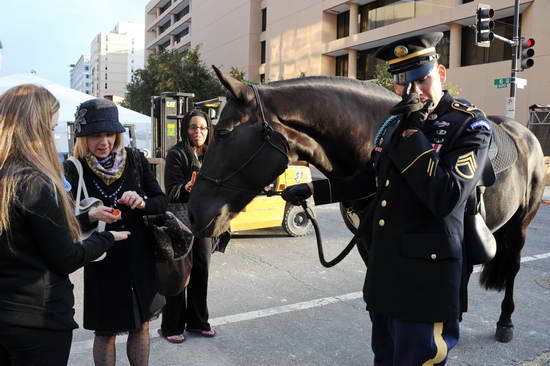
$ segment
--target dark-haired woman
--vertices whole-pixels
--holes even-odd
[[[166,298],[166,305],[163,310],[161,328],[159,332],[166,340],[172,343],[182,343],[185,339],[183,335],[185,330],[207,337],[212,337],[216,335],[215,330],[211,329],[208,319],[207,294],[210,257],[212,252],[212,238],[195,238],[192,251],[193,263],[189,285],[181,294]],[[201,111],[195,110],[188,113],[184,118],[182,125],[182,141],[172,147],[167,154],[166,158],[165,179],[165,188],[170,202],[187,203],[192,187],[192,173],[199,170],[212,133],[212,125],[209,117]]]

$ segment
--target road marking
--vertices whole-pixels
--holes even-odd
[[[245,321],[258,319],[280,314],[299,311],[328,305],[340,302],[344,302],[362,298],[362,291],[335,296],[322,298],[298,303],[280,306],[259,310],[210,319],[211,326],[218,326]],[[71,353],[75,354],[87,352],[93,347],[93,338],[91,340],[72,342]],[[550,258],[550,252],[521,258],[521,263]],[[150,334],[151,338],[159,338],[156,329],[150,329]],[[126,343],[126,337],[116,337],[116,343]],[[479,273],[482,269],[482,265],[474,266],[473,273]]]

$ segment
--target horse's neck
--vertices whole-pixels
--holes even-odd
[[[327,176],[350,174],[369,159],[374,135],[378,126],[384,121],[393,102],[380,101],[375,108],[366,108],[367,101],[360,96],[330,96],[325,92],[318,95],[311,93],[302,93],[292,96],[283,94],[279,97],[273,96],[272,105],[279,105],[275,112],[281,124],[278,129],[283,133],[289,142],[291,163],[298,160],[304,160],[312,164]]]

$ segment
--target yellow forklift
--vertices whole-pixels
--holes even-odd
[[[152,156],[149,160],[155,170],[158,181],[164,187],[163,177],[165,165],[164,160],[169,149],[183,138],[181,134],[181,127],[183,116],[190,110],[193,93],[164,93],[151,99],[152,133]],[[257,195],[244,209],[238,216],[231,221],[231,231],[236,232],[281,226],[291,236],[303,236],[309,234],[313,231],[313,226],[301,207],[292,205],[286,202],[278,195],[269,196],[265,195]],[[309,168],[306,164],[289,166],[267,189],[279,191],[293,184],[312,182],[311,173]],[[211,118],[215,125],[226,102],[224,96],[212,99],[193,103],[193,107],[204,110]],[[308,202],[309,206],[313,208],[313,202]]]

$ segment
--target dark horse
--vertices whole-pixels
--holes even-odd
[[[399,99],[396,95],[374,84],[345,78],[325,77],[311,77],[275,82],[258,86],[256,91],[250,86],[223,75],[215,69],[220,80],[229,92],[229,99],[215,128],[214,142],[209,146],[197,183],[190,196],[189,210],[194,232],[200,236],[217,235],[228,229],[230,220],[242,210],[258,193],[284,170],[289,162],[304,160],[312,164],[328,177],[350,175],[361,165],[369,160],[374,135],[378,126],[389,116],[389,110]],[[497,253],[494,259],[484,266],[480,279],[481,285],[486,288],[505,292],[496,332],[497,341],[508,342],[513,338],[512,313],[514,309],[513,293],[515,277],[519,270],[521,250],[525,243],[528,226],[539,208],[544,188],[544,169],[542,149],[536,137],[526,128],[515,121],[502,117],[490,116],[514,141],[519,156],[511,167],[498,174],[496,183],[485,191],[486,221],[497,239]]]

